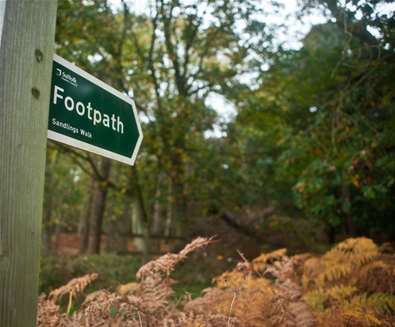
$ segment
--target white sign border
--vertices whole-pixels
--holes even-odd
[[[59,56],[54,53],[53,60],[62,65],[110,93],[128,103],[132,106],[133,113],[139,135],[133,152],[131,157],[126,157],[110,151],[73,138],[50,130],[48,130],[48,138],[71,146],[113,159],[129,165],[134,165],[137,155],[143,139],[143,135],[134,101],[132,99],[100,80]]]

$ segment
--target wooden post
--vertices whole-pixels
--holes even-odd
[[[35,326],[41,237],[41,225],[44,183],[45,158],[50,85],[57,4],[57,0],[0,0],[0,7],[0,327],[26,327]]]

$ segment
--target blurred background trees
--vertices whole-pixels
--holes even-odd
[[[269,8],[280,16],[285,1],[209,0],[202,1],[158,0],[147,2],[146,11],[136,11],[133,1],[85,0],[59,0],[55,52],[135,99],[143,123],[144,139],[135,167],[130,167],[50,142],[48,149],[43,245],[46,253],[53,253],[62,243],[58,233],[69,231],[80,235],[71,241],[81,253],[98,253],[102,250],[119,253],[138,251],[145,257],[166,250],[166,241],[188,239],[196,233],[221,233],[222,223],[233,232],[261,242],[272,231],[278,235],[276,242],[284,241],[291,225],[303,229],[294,233],[302,238],[312,231],[323,229],[330,241],[349,235],[367,235],[378,240],[394,239],[395,117],[394,113],[395,79],[393,1],[300,1],[295,16],[302,22],[312,15],[319,15],[325,23],[314,25],[299,41],[298,46],[290,47],[278,41],[276,27],[267,17]],[[323,241],[322,236],[308,236],[311,243]],[[227,120],[220,112],[234,112]]]

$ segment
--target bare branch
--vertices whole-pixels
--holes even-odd
[[[172,63],[175,74],[175,79],[178,92],[181,95],[186,95],[185,81],[181,73],[179,60],[177,50],[177,40],[174,45],[171,38],[171,27],[173,16],[174,4],[174,0],[171,4],[168,15],[165,10],[165,5],[163,0],[161,0],[161,12],[163,24],[163,29],[165,37],[165,45],[169,56]]]

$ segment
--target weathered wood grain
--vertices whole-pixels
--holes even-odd
[[[0,9],[0,35],[0,198],[0,327],[24,327],[35,326],[38,285],[39,257],[44,178],[48,108],[57,2],[56,0],[4,0]]]

